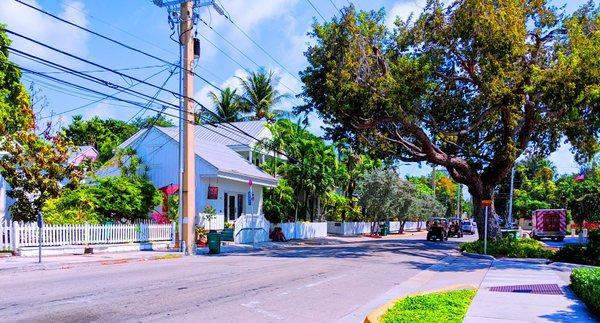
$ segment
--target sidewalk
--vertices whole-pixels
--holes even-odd
[[[144,261],[174,258],[179,258],[180,254],[175,252],[159,251],[138,251],[136,252],[108,253],[83,255],[72,255],[50,256],[42,257],[42,263],[40,264],[37,257],[12,257],[0,258],[0,273],[19,271],[30,271],[41,270],[64,269],[85,266],[89,266],[108,265]]]
[[[440,263],[433,265],[400,284],[394,287],[340,319],[338,322],[362,322],[368,314],[383,305],[389,302],[413,293],[433,291],[444,288],[450,288],[468,285],[476,287],[481,283],[492,261],[487,259],[476,259],[463,256],[456,252],[456,254],[448,256],[440,260]]]
[[[568,286],[570,269],[547,266],[543,260],[516,260],[502,259],[494,261],[485,276],[465,318],[464,322],[593,322],[597,322],[587,310],[584,304],[578,300]],[[504,291],[491,291],[491,287]]]

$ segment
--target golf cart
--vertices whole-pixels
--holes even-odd
[[[427,223],[427,241],[433,241],[438,240],[443,241],[447,241],[448,237],[448,221],[444,218],[431,218]]]
[[[449,220],[450,224],[448,228],[448,234],[447,232],[448,237],[456,237],[461,238],[463,237],[463,233],[461,225],[461,219],[457,218],[452,218]]]

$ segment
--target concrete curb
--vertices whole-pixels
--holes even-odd
[[[550,262],[552,261],[545,263],[550,267],[551,267],[559,269],[572,269],[583,268],[596,269],[600,268],[600,266],[595,266],[579,264],[560,262]]]
[[[488,255],[479,254],[475,253],[471,253],[463,251],[460,253],[464,256],[477,259],[483,259],[495,261],[496,259],[494,256]]]
[[[408,294],[394,300],[392,300],[372,311],[364,318],[364,323],[376,323],[380,322],[379,318],[389,309],[395,305],[399,301],[405,298],[413,296],[417,296],[426,294],[443,292],[455,290],[468,289],[478,289],[478,287],[474,285],[470,284],[458,284],[432,290],[424,291]]]
[[[175,259],[183,258],[181,254],[173,253],[175,254],[169,254],[157,256],[145,257],[113,258],[115,259],[103,259],[79,262],[56,263],[52,264],[45,263],[39,264],[30,264],[20,267],[16,267],[0,269],[0,273],[13,272],[27,272],[45,270],[54,270],[75,268],[97,266],[104,266],[129,263],[151,261]]]

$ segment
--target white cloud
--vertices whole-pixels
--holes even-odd
[[[213,109],[213,104],[208,95],[211,91],[216,93],[219,91],[213,87],[209,85],[204,85],[200,90],[195,93],[195,99],[209,109]],[[248,75],[245,71],[241,69],[237,69],[234,73],[234,75],[216,86],[220,87],[218,88],[225,89],[226,87],[230,87],[234,89],[238,89],[238,92],[240,92],[240,82],[238,78],[239,77],[243,78]]]
[[[300,0],[281,0],[277,1],[267,0],[258,0],[254,1],[242,0],[233,0],[222,2],[227,15],[245,32],[258,42],[253,32],[261,23],[291,14],[295,4]],[[201,17],[223,36],[242,50],[254,45],[232,24],[224,17],[218,15],[212,7],[208,7],[210,14],[205,10],[201,13]],[[200,23],[199,25],[204,36],[221,48],[226,48],[228,53],[240,60],[242,56],[223,41],[213,32]],[[212,45],[203,40],[202,54],[203,60],[209,60],[215,56],[219,51]]]
[[[416,19],[423,9],[426,4],[426,0],[402,0],[395,3],[391,10],[388,11],[386,22],[386,26],[389,28],[394,28],[394,23],[397,17],[401,18],[405,22],[412,13],[413,15],[413,21]]]
[[[75,55],[85,57],[88,53],[86,44],[89,36],[86,32],[66,24],[14,1],[0,1],[0,21],[6,24],[8,29]],[[64,55],[55,52],[14,35],[8,34],[12,41],[11,47],[61,64],[74,66],[78,64]],[[62,18],[84,27],[88,26],[88,22],[84,13],[84,4],[78,1],[66,0],[62,2],[62,11],[56,15]],[[30,61],[13,56],[14,61],[26,66],[33,66]],[[42,8],[35,0],[27,2],[35,7]]]

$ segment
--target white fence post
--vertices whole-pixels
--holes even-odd
[[[16,253],[18,251],[20,238],[19,229],[19,223],[16,221],[14,221],[12,227],[11,233],[11,237],[12,251]]]
[[[86,244],[90,244],[90,226],[88,222],[85,222],[84,225],[84,232],[83,243]]]

